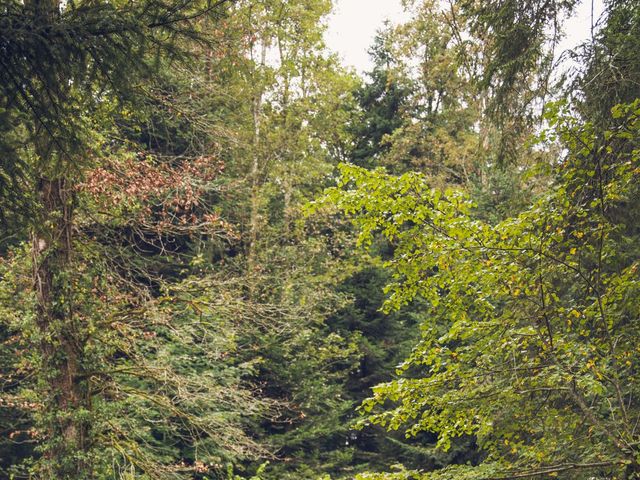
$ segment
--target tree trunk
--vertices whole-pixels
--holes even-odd
[[[257,265],[256,253],[260,223],[260,207],[261,169],[261,129],[264,89],[261,84],[258,84],[257,90],[254,94],[252,114],[253,114],[254,127],[253,146],[254,149],[250,174],[251,188],[251,197],[250,228],[247,261],[247,269],[250,274],[254,273]],[[266,64],[267,44],[263,38],[260,50],[260,55],[259,72],[262,73]]]
[[[73,310],[73,288],[71,274],[72,235],[73,217],[73,191],[69,182],[63,178],[50,179],[40,178],[37,183],[37,193],[40,204],[40,211],[32,232],[33,274],[37,306],[37,325],[40,333],[41,375],[43,380],[47,443],[44,452],[44,473],[52,479],[76,479],[89,478],[87,459],[89,424],[87,419],[90,403],[82,368],[83,343],[80,330],[74,319]]]
[[[36,165],[35,194],[38,204],[31,231],[34,292],[36,296],[36,324],[39,334],[40,365],[38,373],[41,398],[45,410],[39,425],[45,435],[40,472],[42,478],[61,480],[78,480],[92,477],[87,455],[88,445],[90,399],[86,380],[83,375],[83,354],[85,341],[79,324],[74,317],[73,293],[72,244],[74,197],[74,184],[67,172],[63,160],[68,161],[66,153],[60,150],[54,137],[57,133],[41,124],[41,120],[37,115],[34,119],[33,143],[38,159]],[[31,7],[35,23],[42,24],[54,21],[59,14],[59,0],[27,0],[26,5]],[[43,86],[43,92],[70,88],[62,72],[52,72],[48,85]]]

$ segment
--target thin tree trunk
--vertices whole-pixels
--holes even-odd
[[[284,212],[284,217],[283,238],[285,241],[289,241],[291,237],[292,231],[293,209],[292,208],[292,196],[293,188],[291,182],[290,173],[289,175],[288,171],[284,178],[283,184],[284,196],[283,206]]]
[[[251,187],[251,202],[249,243],[248,247],[247,266],[250,273],[254,272],[256,265],[256,253],[260,223],[260,193],[261,181],[260,177],[261,159],[261,128],[263,101],[264,94],[262,85],[259,85],[253,99],[253,116],[254,124],[253,155],[250,175]],[[261,47],[259,67],[261,71],[265,68],[266,61],[267,45],[265,40],[263,39]]]

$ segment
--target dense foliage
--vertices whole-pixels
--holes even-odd
[[[0,477],[12,479],[192,479],[196,480],[612,478],[640,479],[638,296],[640,129],[639,5],[631,0],[608,0],[602,19],[593,18],[590,38],[572,52],[557,51],[564,23],[579,1],[404,1],[409,20],[382,25],[370,51],[373,67],[362,78],[342,66],[323,41],[332,0],[112,1],[2,0],[0,8]]]

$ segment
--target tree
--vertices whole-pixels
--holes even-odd
[[[446,451],[454,438],[472,433],[487,456],[479,466],[454,466],[435,473],[399,473],[395,476],[366,475],[361,478],[524,478],[547,474],[567,478],[589,478],[595,474],[638,477],[635,423],[639,417],[635,377],[638,353],[635,347],[637,266],[632,252],[637,251],[638,236],[619,214],[637,199],[639,103],[614,108],[615,129],[602,133],[551,108],[548,118],[569,152],[555,170],[556,182],[547,195],[519,215],[492,225],[476,219],[471,200],[461,191],[432,189],[424,176],[412,173],[398,177],[342,166],[342,189],[330,189],[325,200],[353,217],[365,246],[378,231],[396,246],[393,259],[387,263],[394,277],[386,307],[392,311],[420,297],[430,302],[429,321],[423,325],[423,337],[400,369],[405,378],[376,386],[372,397],[361,405],[365,421],[393,429],[404,428],[410,437],[424,431],[439,432],[438,446]]]
[[[154,389],[152,375],[142,380],[123,379],[129,367],[112,371],[104,367],[140,360],[140,344],[126,345],[122,342],[125,332],[135,337],[132,330],[117,328],[123,325],[117,317],[139,300],[133,292],[117,293],[119,285],[87,249],[80,248],[78,230],[79,191],[82,177],[110,143],[100,135],[112,129],[113,111],[142,94],[136,86],[148,80],[155,60],[181,54],[180,43],[186,39],[205,40],[196,22],[212,13],[215,20],[225,2],[208,3],[186,2],[180,5],[155,1],[124,4],[109,2],[75,2],[64,4],[49,0],[4,3],[0,20],[1,80],[4,129],[12,133],[4,137],[2,147],[10,155],[3,157],[1,191],[3,205],[20,203],[14,211],[30,219],[31,257],[17,253],[10,269],[24,273],[25,266],[32,268],[34,297],[18,307],[25,315],[9,327],[19,332],[23,346],[30,345],[30,366],[23,365],[37,381],[24,387],[22,393],[36,400],[24,404],[32,411],[41,455],[32,472],[46,478],[85,478],[109,474],[109,460],[100,456],[105,445],[115,446],[122,432],[102,416],[113,398],[122,399],[110,388],[138,382],[137,387]],[[12,292],[17,286],[10,277],[3,279],[5,290]],[[147,465],[138,458],[138,467],[150,473],[157,461]],[[169,387],[155,399],[177,398]],[[140,371],[149,374],[155,369],[140,365]],[[135,455],[118,450],[129,462]],[[159,476],[174,473],[159,470],[153,474]],[[107,281],[93,281],[92,275]]]
[[[357,89],[355,94],[360,112],[360,117],[356,119],[351,128],[355,143],[351,155],[351,160],[354,164],[371,168],[377,164],[380,158],[389,148],[386,138],[402,125],[403,114],[410,90],[410,86],[397,67],[395,58],[391,49],[391,30],[388,24],[385,30],[379,32],[374,39],[374,43],[369,52],[374,64],[373,70],[367,74],[370,81]]]
[[[571,86],[584,93],[584,98],[579,100],[581,113],[586,117],[597,123],[599,128],[607,129],[611,121],[610,110],[618,103],[629,103],[640,97],[637,80],[640,74],[640,65],[632,52],[638,47],[638,20],[640,16],[640,10],[635,2],[616,1],[608,3],[604,18],[598,22],[601,26],[592,41],[586,43],[574,56],[585,66],[578,73],[576,80]]]

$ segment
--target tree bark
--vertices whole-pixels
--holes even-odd
[[[254,94],[252,110],[254,125],[253,146],[254,150],[253,155],[250,174],[251,188],[251,201],[249,241],[247,259],[247,269],[249,273],[254,273],[257,266],[257,247],[260,224],[260,199],[261,177],[261,129],[264,89],[260,81],[257,90]],[[262,39],[260,50],[259,72],[261,75],[266,64],[267,45],[266,40]]]
[[[37,183],[37,193],[40,204],[40,211],[32,232],[33,275],[36,298],[37,326],[40,334],[41,374],[43,380],[46,430],[46,437],[44,470],[51,479],[87,479],[89,466],[87,460],[89,425],[87,414],[90,409],[90,400],[82,369],[82,359],[83,345],[81,331],[74,318],[72,270],[71,266],[73,219],[73,190],[69,181],[63,178],[50,179],[41,177]]]
[[[36,165],[35,194],[37,209],[31,228],[33,279],[36,302],[36,325],[39,333],[40,367],[38,372],[44,413],[40,426],[46,436],[40,472],[40,477],[61,480],[78,480],[92,478],[88,460],[90,395],[83,374],[83,361],[84,339],[80,325],[74,317],[72,255],[73,219],[75,197],[73,181],[62,160],[68,161],[66,152],[61,151],[52,131],[44,126],[34,112],[33,144],[38,158]],[[59,14],[59,0],[27,0],[26,5],[31,7],[34,21],[41,24],[54,21]],[[43,92],[69,88],[62,72],[54,72],[48,84],[43,86]]]

